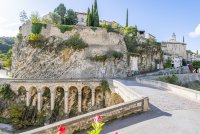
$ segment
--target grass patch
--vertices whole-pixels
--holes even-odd
[[[61,33],[65,33],[66,31],[70,31],[74,28],[72,26],[64,25],[61,25],[57,26],[60,30]]]

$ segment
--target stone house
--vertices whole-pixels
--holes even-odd
[[[166,61],[169,57],[172,61],[172,66],[174,67],[178,67],[182,66],[182,61],[183,59],[187,60],[186,45],[187,45],[184,41],[183,39],[183,42],[179,42],[176,40],[176,36],[174,32],[170,40],[169,41],[165,41],[161,42],[162,48],[163,53],[164,51],[164,61]]]

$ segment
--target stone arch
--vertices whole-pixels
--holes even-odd
[[[69,113],[69,117],[72,117],[78,115],[78,88],[74,87],[76,86],[71,86],[69,89],[69,94],[68,103]]]
[[[29,91],[30,91],[30,106],[37,106],[38,96],[37,92],[37,88],[33,86],[32,86]]]
[[[83,87],[81,93],[82,91],[82,97],[81,104],[82,112],[86,112],[90,110],[92,107],[92,91],[90,87],[89,86],[85,86]]]
[[[56,86],[55,93],[55,98],[54,109],[54,113],[58,115],[56,116],[64,116],[64,88],[60,86],[58,86],[57,88]]]
[[[25,102],[26,100],[26,92],[27,92],[25,87],[24,86],[20,86],[18,89],[18,96],[20,100]]]
[[[51,92],[49,87],[43,87],[42,90],[42,110],[45,111],[50,111],[51,107],[50,109],[51,103]]]
[[[104,95],[103,90],[101,86],[99,86],[95,88],[95,105],[96,109],[100,109],[104,107]]]

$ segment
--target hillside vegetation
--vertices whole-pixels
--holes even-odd
[[[14,43],[15,43],[14,38],[15,37],[0,37],[0,51],[5,54],[6,53],[10,50],[8,49],[11,49]]]

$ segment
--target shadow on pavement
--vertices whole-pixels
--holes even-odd
[[[148,110],[150,111],[144,113],[136,114],[121,118],[122,119],[117,119],[113,121],[107,122],[103,128],[102,132],[100,133],[102,134],[106,134],[112,132],[114,133],[116,131],[123,128],[139,123],[152,119],[153,119],[163,116],[172,116],[172,115],[159,109],[153,105],[151,103],[150,106],[151,110]],[[81,134],[87,134],[87,131],[83,131],[85,132],[78,133]]]

